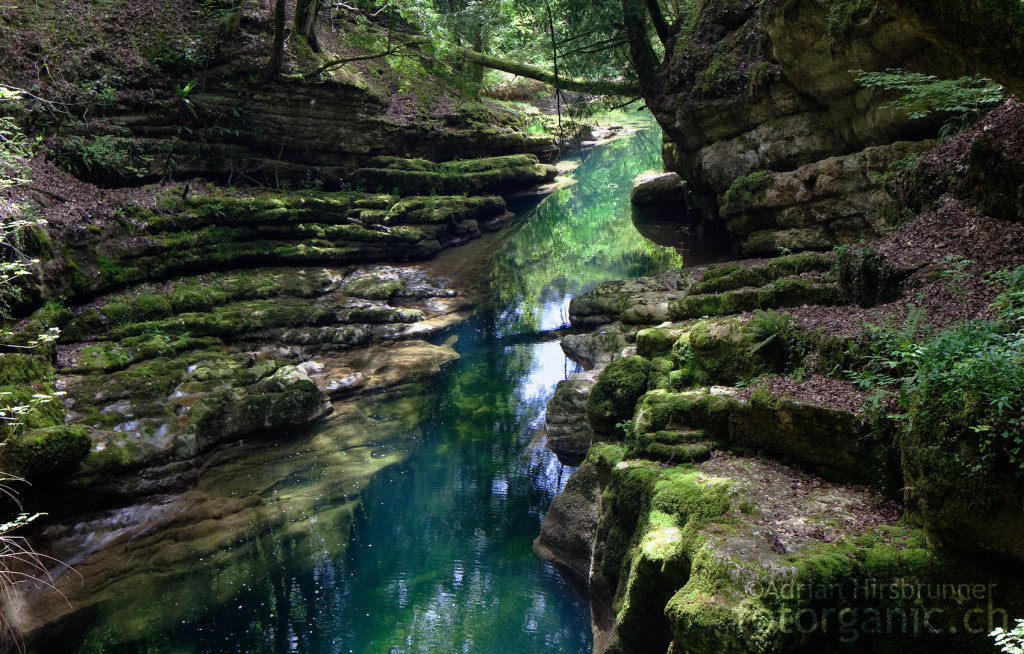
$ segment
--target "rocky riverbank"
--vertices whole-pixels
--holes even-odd
[[[983,614],[1005,620],[1024,612],[1022,488],[1012,435],[1019,437],[1020,394],[1015,389],[1018,277],[1024,258],[1016,201],[992,170],[1016,171],[1022,106],[1012,100],[976,126],[891,170],[886,182],[902,222],[876,241],[836,249],[688,268],[654,277],[611,282],[572,300],[572,325],[591,331],[562,340],[567,354],[590,369],[561,383],[549,405],[547,430],[553,449],[569,463],[583,462],[549,512],[534,548],[539,554],[568,568],[590,593],[598,652],[685,651],[699,652],[842,651],[991,649]],[[976,583],[982,592],[901,594],[890,588],[964,587]],[[1001,396],[1007,414],[986,409]],[[1008,348],[984,353],[1004,338]]]

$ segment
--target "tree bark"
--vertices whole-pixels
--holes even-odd
[[[493,56],[475,52],[470,49],[458,48],[457,51],[461,57],[470,63],[536,80],[554,86],[556,81],[554,74],[545,69],[527,64],[505,60]],[[559,87],[563,90],[599,95],[637,95],[641,89],[636,83],[629,81],[611,81],[578,79],[559,75],[557,81]]]
[[[662,10],[659,0],[646,0],[647,8],[653,25],[660,40],[663,45],[667,43],[669,36],[669,25]]]
[[[320,0],[297,0],[293,24],[295,33],[305,38],[313,51],[317,53],[321,51],[316,35],[315,26],[317,15],[320,9]]]
[[[658,58],[649,40],[646,26],[644,6],[640,5],[640,0],[622,0],[623,21],[630,48],[632,66],[640,84],[640,89],[650,106],[651,101],[657,94],[655,75],[659,64]]]
[[[267,73],[268,77],[275,77],[279,75],[281,70],[283,58],[283,51],[285,36],[286,8],[286,0],[276,0],[274,12],[274,35],[271,54],[267,69]]]
[[[484,72],[484,67],[479,65],[475,65],[471,67],[470,76],[470,80],[476,90],[478,95],[483,84]],[[484,50],[484,40],[482,27],[478,27],[473,33],[472,50],[477,53],[482,54]]]
[[[226,39],[232,39],[237,35],[240,29],[240,25],[243,14],[244,4],[244,0],[233,0],[231,12],[225,24],[225,35]]]
[[[1024,99],[1024,26],[1024,4],[1019,0],[873,0],[894,15],[905,20],[936,45],[975,70],[1001,84],[1015,96]]]

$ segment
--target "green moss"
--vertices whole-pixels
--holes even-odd
[[[399,279],[382,278],[375,275],[363,275],[346,283],[343,289],[345,293],[354,297],[373,300],[390,301],[396,294],[403,293],[406,289],[405,284]]]
[[[778,399],[771,395],[769,392],[762,388],[756,388],[751,391],[750,402],[754,407],[773,411],[778,409]]]
[[[766,180],[770,173],[768,170],[761,170],[750,173],[746,176],[735,178],[726,192],[724,198],[727,203],[738,203],[742,205],[749,205],[755,202],[764,193]]]
[[[744,323],[736,319],[716,319],[696,323],[689,333],[689,344],[692,352],[687,365],[694,382],[701,385],[722,384],[730,385],[749,380],[768,372],[779,372],[785,364],[786,357],[768,347],[745,327]],[[785,350],[785,344],[781,342],[780,347]]]
[[[33,384],[38,382],[52,380],[55,370],[53,366],[47,359],[35,354],[0,353],[0,379],[4,385],[12,385]]]
[[[758,292],[754,291],[747,291],[738,290],[702,295],[690,295],[679,300],[670,301],[668,312],[669,318],[673,320],[682,320],[712,316],[730,315],[759,308]]]
[[[651,328],[638,331],[636,337],[637,354],[648,359],[668,356],[671,352],[674,344],[679,336],[679,331],[661,328]]]
[[[652,391],[645,394],[638,403],[638,410],[635,428],[638,433],[652,433],[669,430],[696,429],[706,430],[709,436],[717,440],[727,440],[729,433],[729,419],[738,403],[729,396],[714,394],[705,389],[682,392]]]
[[[622,437],[622,429],[618,425],[632,418],[637,400],[646,392],[652,363],[642,357],[634,356],[612,361],[602,372],[591,391],[587,401],[587,417],[597,437]]]
[[[844,246],[837,249],[836,270],[840,286],[848,297],[862,306],[871,306],[890,301],[898,295],[900,285],[905,275],[897,271],[887,264],[883,257],[874,252],[870,247],[864,246],[850,247]]]
[[[369,162],[369,166],[356,172],[352,183],[359,187],[380,191],[394,190],[401,195],[447,195],[492,193],[539,184],[549,177],[549,168],[540,164],[534,155],[520,154],[437,164],[421,159],[406,159],[395,157],[377,157]]]
[[[46,382],[30,384],[26,383],[10,386],[0,386],[0,405],[8,407],[15,406],[29,406],[36,404],[20,418],[20,423],[23,429],[28,430],[51,427],[64,424],[65,408],[63,403],[59,398],[38,404],[36,394],[51,396],[56,391],[52,384]],[[7,423],[3,421],[0,425],[0,440],[10,433]]]
[[[72,425],[58,425],[17,434],[7,440],[0,456],[0,462],[5,470],[15,473],[31,481],[51,481],[66,476],[89,452],[91,441],[84,427]]]
[[[672,372],[675,371],[676,365],[671,359],[664,357],[655,357],[651,362],[651,371],[648,380],[648,390],[652,390],[656,388],[670,388],[670,377]]]
[[[594,465],[607,472],[612,470],[625,457],[625,447],[620,443],[593,442],[587,453],[587,462]]]
[[[99,480],[112,474],[123,473],[139,467],[142,463],[144,455],[144,449],[137,443],[121,441],[107,442],[101,450],[91,450],[82,462],[78,478],[85,482],[92,480]]]

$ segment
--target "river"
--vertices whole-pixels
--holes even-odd
[[[680,252],[646,241],[631,225],[629,198],[632,178],[644,169],[660,167],[660,134],[653,128],[571,156],[579,165],[571,175],[577,182],[541,200],[523,199],[509,203],[518,216],[509,229],[444,254],[431,268],[447,268],[456,282],[477,280],[478,310],[455,328],[435,338],[452,343],[461,357],[428,388],[401,389],[348,407],[339,402],[335,416],[302,435],[212,462],[193,495],[187,527],[167,519],[159,543],[135,557],[146,561],[122,583],[110,582],[89,610],[74,612],[61,623],[73,642],[53,643],[53,651],[104,652],[590,652],[592,641],[587,600],[569,587],[552,565],[538,560],[530,549],[548,505],[573,471],[546,449],[538,432],[556,383],[578,368],[566,359],[553,332],[567,326],[567,300],[603,281],[659,272],[682,265]]]

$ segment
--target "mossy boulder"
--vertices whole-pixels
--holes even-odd
[[[636,339],[637,355],[650,359],[668,356],[671,352],[673,346],[681,334],[683,330],[666,328],[650,328],[637,331]]]
[[[586,408],[590,392],[595,382],[596,371],[583,373],[574,373],[567,379],[559,382],[545,412],[545,429],[548,447],[558,456],[560,461],[568,465],[578,465],[586,455],[593,438],[593,431],[587,419]]]
[[[328,398],[320,391],[302,368],[293,366],[278,368],[272,375],[244,388],[225,388],[211,393],[192,409],[192,422],[189,428],[200,448],[244,436],[281,435],[292,431],[329,413],[331,408]]]
[[[406,286],[400,278],[387,278],[377,275],[368,274],[359,276],[347,281],[343,287],[345,293],[354,297],[371,300],[390,301],[395,295],[406,291]]]
[[[53,481],[58,480],[70,474],[78,463],[89,453],[91,442],[87,429],[79,425],[58,425],[17,434],[7,439],[0,454],[0,463],[5,471],[19,475],[30,481]]]
[[[652,364],[646,359],[637,355],[614,360],[604,369],[593,387],[587,400],[586,413],[591,426],[598,437],[621,438],[623,434],[622,428],[618,425],[632,419],[637,400],[646,392]]]
[[[930,433],[923,433],[920,427],[913,425],[897,437],[904,483],[904,497],[909,513],[946,547],[983,556],[994,556],[1024,566],[1024,517],[1020,508],[1024,505],[1024,486],[1019,471],[1015,472],[1007,465],[992,464],[967,471],[965,462],[975,460],[978,452],[972,452],[971,438],[936,438]]]
[[[53,365],[45,358],[36,354],[6,353],[0,353],[0,385],[6,386],[11,385],[29,384],[52,379],[55,372]]]
[[[357,171],[351,180],[354,185],[371,191],[394,192],[400,195],[440,195],[493,193],[520,189],[548,181],[554,177],[554,167],[539,163],[535,155],[520,154],[514,155],[437,163],[423,159],[412,159],[396,157],[378,157],[370,161],[368,166]]]
[[[582,467],[581,479],[569,482],[572,497],[562,502],[549,527],[542,527],[541,553],[566,556],[574,568],[588,575],[597,641],[606,652],[766,653],[798,650],[867,652],[890,651],[929,652],[949,644],[971,651],[984,651],[989,642],[963,630],[965,616],[983,616],[994,601],[1006,604],[1010,616],[1022,610],[1019,580],[931,549],[924,531],[894,522],[892,513],[868,488],[829,483],[807,473],[765,460],[722,455],[696,465],[658,465],[627,457],[615,446],[597,445]],[[900,629],[929,610],[933,629]],[[895,629],[884,629],[886,617],[894,620]]]
[[[701,321],[692,326],[684,337],[689,348],[685,361],[680,360],[681,367],[697,385],[725,384],[730,385],[749,380],[765,373],[782,371],[786,364],[788,354],[786,344],[774,335],[766,337],[749,327],[750,323],[734,318]],[[676,348],[677,356],[681,357],[680,348]]]

